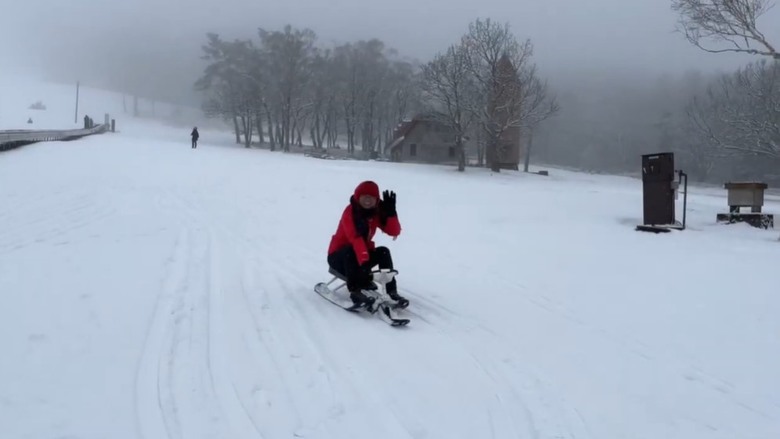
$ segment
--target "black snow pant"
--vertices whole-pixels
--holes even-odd
[[[198,139],[197,138],[193,138],[192,141],[192,147],[194,150],[197,146]]]
[[[346,245],[328,256],[328,263],[330,267],[347,278],[347,287],[350,292],[365,289],[373,289],[371,280],[367,278],[358,263],[356,255],[351,245]],[[393,269],[393,263],[390,251],[387,247],[381,246],[369,251],[369,263],[371,267],[378,265],[380,269]],[[397,284],[395,279],[385,285],[388,293],[393,293],[397,292]]]

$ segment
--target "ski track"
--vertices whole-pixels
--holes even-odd
[[[364,390],[378,388],[367,375],[374,375],[370,373],[363,373],[358,369],[343,370],[337,366],[350,356],[344,349],[354,349],[346,342],[338,346],[333,343],[326,343],[322,336],[324,330],[328,332],[326,319],[332,319],[335,311],[336,316],[345,318],[362,317],[370,324],[375,324],[380,331],[386,324],[371,316],[351,315],[334,307],[327,315],[318,316],[315,323],[309,300],[302,301],[299,297],[303,294],[313,294],[306,299],[316,298],[312,290],[313,286],[303,281],[296,281],[294,285],[289,284],[291,279],[305,279],[300,272],[283,268],[290,266],[276,261],[273,271],[274,275],[266,278],[263,283],[277,286],[279,291],[287,292],[284,297],[284,311],[286,315],[301,322],[301,326],[295,330],[305,332],[297,338],[306,341],[310,351],[315,350],[314,355],[325,360],[322,364],[327,365],[326,373],[333,380],[339,382],[341,387],[345,383],[350,383],[350,405],[364,412],[365,419],[354,412],[350,412],[349,423],[361,422],[356,426],[361,431],[376,429],[378,423],[384,424],[381,429],[393,433],[393,437],[415,437],[393,411],[393,417],[373,417],[377,410],[385,406],[384,395]],[[334,432],[334,437],[339,437],[339,432]],[[361,437],[357,431],[355,437]],[[343,412],[343,408],[339,407],[338,410]],[[341,341],[348,341],[344,337]],[[381,411],[386,414],[386,410]]]
[[[290,307],[286,299],[296,294],[284,282],[285,269],[283,265],[260,253],[235,232],[225,228],[221,230],[223,239],[230,242],[230,247],[243,249],[240,293],[232,298],[242,306],[236,306],[231,314],[241,325],[235,335],[242,339],[244,348],[249,352],[253,373],[243,374],[244,377],[259,377],[245,385],[244,389],[252,389],[243,407],[252,406],[260,419],[270,421],[263,424],[274,425],[280,423],[280,416],[287,416],[284,428],[272,432],[272,437],[285,436],[294,430],[297,437],[303,437],[313,432],[318,432],[329,437],[340,437],[338,430],[330,435],[328,424],[338,420],[347,411],[332,383],[339,381],[341,387],[350,380],[323,366],[332,363],[332,359],[326,358],[329,351],[314,343],[311,333],[298,326],[290,325],[291,321],[307,322],[303,313]],[[327,407],[320,407],[322,399],[331,401]],[[357,393],[357,389],[350,386],[350,393]],[[312,393],[319,393],[321,397],[311,397]]]
[[[297,295],[295,289],[285,283],[285,277],[291,275],[282,263],[257,250],[256,243],[247,243],[236,231],[222,228],[221,236],[230,247],[243,249],[243,255],[238,257],[243,268],[240,298],[235,298],[246,306],[234,309],[230,316],[241,316],[242,328],[234,334],[243,339],[245,347],[251,354],[254,373],[243,374],[244,378],[258,376],[242,388],[253,389],[244,406],[254,407],[261,424],[275,425],[278,431],[268,432],[274,437],[285,435],[294,430],[296,437],[304,437],[314,433],[328,437],[343,437],[344,432],[338,429],[331,433],[332,425],[348,412],[333,384],[338,381],[341,390],[351,379],[323,365],[333,364],[334,358],[329,358],[331,347],[324,347],[315,342],[316,332],[306,331],[303,326],[289,325],[295,321],[307,323],[306,314],[290,306],[290,298]],[[354,437],[360,437],[366,426],[362,429],[355,427]],[[356,395],[360,392],[350,383],[349,393]],[[330,401],[327,407],[320,407],[323,400]],[[213,221],[216,228],[223,222]],[[347,401],[354,401],[357,397],[351,396]],[[313,392],[321,397],[312,397]],[[306,291],[312,286],[305,285]]]
[[[55,245],[64,245],[69,243],[68,234],[89,226],[97,222],[106,220],[112,217],[116,211],[110,203],[94,196],[80,195],[74,199],[72,194],[66,192],[43,195],[37,200],[16,206],[12,209],[8,209],[2,219],[4,226],[0,231],[0,254],[19,250],[32,245],[46,243],[51,243]],[[57,203],[55,208],[50,203]],[[51,215],[54,210],[57,214]]]
[[[734,385],[729,381],[708,372],[700,365],[668,350],[661,346],[653,346],[624,334],[608,330],[597,322],[586,321],[561,303],[542,294],[536,296],[528,293],[522,286],[512,285],[510,290],[519,292],[522,298],[533,306],[567,320],[584,331],[589,332],[626,352],[652,363],[653,368],[664,371],[683,380],[700,386],[714,398],[722,398],[734,406],[734,410],[745,410],[771,420],[772,416],[740,397],[734,395]],[[441,328],[449,327],[445,334],[455,333],[468,334],[475,340],[466,348],[475,353],[482,352],[479,356],[475,355],[474,360],[481,363],[488,371],[511,366],[516,370],[514,374],[511,370],[497,376],[513,377],[520,376],[534,376],[530,371],[520,371],[517,365],[524,364],[519,359],[523,357],[514,351],[508,342],[500,342],[504,337],[488,328],[481,323],[474,321],[446,307],[439,302],[428,299],[428,295],[407,290],[404,293],[418,305],[410,313],[418,320],[424,314],[429,315],[426,320]],[[557,422],[556,431],[563,431],[561,435],[552,437],[588,438],[593,436],[586,421],[574,406],[568,410],[557,414],[557,419],[566,419],[564,423]],[[532,413],[551,413],[566,407],[565,403],[551,404],[547,399],[557,393],[553,391],[538,392],[538,402],[545,408]],[[488,357],[494,352],[503,352],[502,358],[493,358],[491,362],[484,363],[479,359]],[[501,347],[490,350],[485,349],[485,342],[504,343]],[[537,382],[536,388],[552,387],[550,380]],[[695,419],[687,419],[701,427],[711,428],[706,422]],[[519,385],[507,385],[508,389],[524,388],[521,382]],[[532,389],[526,387],[525,394],[532,393]],[[457,341],[463,341],[464,337],[458,336]]]
[[[420,294],[408,292],[413,307],[406,311],[414,319],[408,328],[391,328],[374,316],[348,314],[315,298],[311,276],[292,261],[263,251],[265,240],[275,241],[275,236],[245,237],[241,228],[231,229],[222,224],[241,224],[237,217],[260,223],[254,211],[220,204],[231,198],[208,200],[199,191],[169,189],[155,198],[159,209],[175,213],[182,227],[166,271],[167,275],[148,334],[144,354],[138,366],[136,405],[140,436],[149,439],[165,431],[169,439],[196,437],[290,437],[364,437],[368,430],[386,436],[416,438],[429,437],[424,420],[404,409],[405,393],[381,385],[386,373],[392,374],[394,366],[377,364],[376,370],[356,362],[348,337],[332,333],[333,318],[363,319],[368,331],[388,332],[382,336],[404,338],[409,336],[392,332],[420,331],[431,342],[469,360],[493,396],[485,408],[484,421],[492,436],[542,439],[589,438],[580,416],[557,396],[551,385],[521,366],[520,356],[500,340],[485,344],[486,339],[498,340],[494,331]],[[297,247],[295,254],[310,258],[322,258],[320,253]]]
[[[227,345],[223,315],[222,279],[217,239],[203,227],[202,219],[173,191],[158,196],[156,201],[159,208],[180,212],[181,232],[165,271],[167,275],[149,328],[143,356],[139,362],[136,380],[136,416],[140,436],[148,439],[158,437],[164,431],[169,439],[197,437],[262,437],[237,396],[226,365],[233,359],[226,351]]]
[[[587,438],[591,437],[584,422],[575,409],[570,407],[561,399],[549,380],[541,379],[538,372],[521,367],[523,356],[507,343],[502,341],[502,337],[484,325],[452,310],[438,302],[429,299],[425,296],[406,290],[407,296],[418,306],[408,312],[417,320],[427,313],[430,324],[439,333],[467,351],[474,362],[493,382],[497,400],[501,406],[509,406],[509,413],[523,413],[525,422],[519,424],[515,418],[510,416],[513,422],[511,435],[501,437],[562,438]]]
[[[287,338],[290,331],[296,332],[293,344],[288,338],[282,349],[290,352],[290,346],[298,346],[294,353],[287,353],[296,369],[302,364],[320,365],[315,372],[324,377],[327,393],[326,398],[332,402],[324,418],[321,413],[323,408],[317,406],[318,398],[305,398],[314,401],[316,405],[303,412],[299,407],[303,402],[294,400],[294,395],[311,394],[311,387],[290,392],[289,389],[295,389],[302,380],[312,376],[311,372],[285,382],[285,399],[290,408],[286,411],[295,413],[297,437],[303,437],[313,431],[324,433],[331,428],[324,424],[331,424],[346,414],[345,406],[332,384],[338,381],[340,390],[346,385],[349,391],[351,404],[360,407],[382,407],[381,403],[361,389],[366,387],[353,385],[354,374],[327,365],[337,365],[344,356],[335,345],[322,342],[321,335],[327,328],[327,320],[322,320],[319,325],[312,324],[311,312],[298,298],[302,296],[310,300],[313,296],[313,285],[303,280],[311,275],[294,269],[293,261],[280,261],[256,249],[264,247],[261,243],[244,240],[234,231],[225,229],[226,233],[231,234],[237,245],[242,246],[252,265],[244,271],[245,284],[242,289],[246,303],[250,305],[249,309],[259,309],[262,315],[251,315],[255,331],[266,336],[263,343],[270,352],[269,334],[275,335],[274,328],[285,328]],[[355,437],[362,437],[369,428],[381,418],[370,418],[370,423],[353,425]],[[261,305],[253,307],[251,296],[245,293],[249,291],[263,291]],[[315,257],[322,255],[303,248],[296,248],[295,254],[308,253]],[[313,411],[319,414],[313,419],[304,419],[301,414]],[[327,437],[344,437],[345,431],[337,430]],[[254,273],[265,273],[256,287]],[[267,322],[281,317],[282,321],[277,324]],[[390,424],[386,429],[397,430],[399,426]],[[302,325],[290,326],[289,321],[298,321]],[[291,279],[298,279],[293,286],[289,283]],[[371,321],[375,317],[359,316]],[[279,354],[273,354],[271,358],[279,358]],[[241,212],[252,216],[252,212]],[[407,437],[415,437],[406,432]],[[377,320],[376,324],[385,325]],[[217,220],[215,224],[224,224]],[[278,304],[280,296],[283,302]],[[283,369],[277,365],[278,371]],[[396,418],[395,423],[401,425]]]
[[[630,353],[648,362],[652,362],[655,369],[665,369],[672,374],[682,378],[689,382],[695,382],[707,391],[712,392],[712,397],[719,398],[724,398],[731,404],[771,420],[771,416],[740,398],[733,395],[734,385],[729,381],[707,371],[700,365],[691,361],[685,361],[683,356],[673,353],[661,346],[652,346],[642,341],[624,334],[612,331],[604,327],[597,322],[586,321],[560,301],[548,297],[542,294],[536,296],[528,293],[526,288],[516,285],[506,285],[514,291],[518,291],[522,298],[534,306],[565,319],[596,336],[604,339]]]
[[[302,279],[301,274],[291,271],[285,261],[277,261],[257,250],[258,246],[246,242],[234,231],[222,227],[220,237],[232,248],[243,248],[245,255],[240,259],[251,263],[244,267],[241,286],[242,298],[235,298],[244,302],[248,313],[237,308],[231,314],[234,321],[241,321],[242,328],[235,335],[244,340],[244,347],[250,352],[252,368],[258,372],[240,375],[244,377],[258,376],[258,380],[242,387],[252,389],[252,393],[242,405],[248,414],[252,406],[258,413],[259,425],[276,425],[280,430],[271,435],[275,437],[295,431],[296,436],[303,437],[315,433],[333,437],[344,437],[344,430],[332,426],[349,413],[354,419],[354,410],[363,407],[382,407],[378,401],[353,384],[354,377],[340,370],[324,366],[338,364],[341,355],[333,355],[333,346],[315,342],[324,328],[308,326],[310,310],[303,311],[295,299],[301,291],[308,295],[313,286],[298,280],[295,285],[286,284],[288,279]],[[368,424],[349,425],[354,430],[352,437],[362,437],[380,418],[371,418]],[[203,207],[192,201],[185,201],[180,207],[194,211]],[[342,391],[346,385],[350,396],[345,399],[333,388],[335,382]],[[320,398],[311,398],[312,390],[322,388]],[[324,411],[320,405],[322,400],[332,401]],[[214,227],[219,227],[220,221],[210,221]],[[290,325],[291,321],[301,322],[305,325]],[[280,422],[283,415],[287,415],[287,423]],[[385,429],[398,430],[392,424]],[[341,401],[349,401],[350,409]],[[371,323],[386,325],[379,321]]]
[[[463,316],[453,315],[451,319],[443,321],[448,330],[434,329],[440,336],[461,349],[465,350],[485,376],[494,384],[496,395],[496,404],[505,408],[507,417],[513,420],[513,424],[510,437],[528,437],[526,433],[521,433],[523,426],[514,421],[513,414],[517,408],[524,413],[528,432],[533,438],[548,437],[554,438],[575,437],[568,426],[559,426],[558,430],[565,432],[551,436],[542,436],[535,426],[535,416],[517,389],[517,384],[510,381],[506,376],[514,376],[520,372],[520,376],[527,376],[528,372],[515,369],[505,372],[499,371],[479,358],[490,358],[485,352],[475,349],[475,344],[466,345],[459,339],[457,326],[452,321],[463,321]],[[295,287],[286,284],[292,279],[305,279],[307,274],[284,267],[295,267],[294,261],[285,261],[281,263],[277,261],[273,270],[276,274],[275,281],[280,285],[280,290],[292,292],[289,298],[298,303],[296,290],[306,291],[311,285],[301,282]],[[410,314],[415,317],[415,322],[421,321],[425,324],[433,327],[433,322],[412,311]],[[544,413],[553,409],[551,402],[542,400],[537,408],[543,409]],[[537,380],[533,380],[533,385],[523,384],[523,387],[532,392],[543,385]],[[412,438],[414,430],[419,431],[421,426],[406,428]],[[501,408],[489,410],[488,416],[493,420],[495,417],[493,411]],[[485,329],[489,336],[496,336],[490,331]],[[509,396],[505,395],[504,389],[509,389]],[[308,313],[297,311],[301,316]],[[501,346],[501,350],[505,350],[506,346]],[[535,396],[543,398],[543,394]],[[582,435],[577,437],[587,437]]]
[[[166,278],[163,283],[163,288],[158,297],[153,315],[148,325],[147,334],[142,355],[139,359],[135,381],[136,392],[135,397],[136,420],[137,430],[140,437],[148,439],[156,437],[165,432],[167,439],[180,437],[180,427],[176,432],[172,432],[171,423],[177,419],[167,412],[163,399],[164,389],[161,389],[161,369],[165,353],[166,334],[169,324],[168,319],[171,314],[175,296],[180,293],[189,250],[189,235],[186,230],[182,229],[177,239],[171,256],[168,260],[165,268]]]
[[[543,373],[528,366],[512,343],[484,322],[460,313],[423,291],[400,288],[413,304],[405,312],[413,319],[408,328],[391,328],[374,316],[347,313],[319,299],[312,290],[316,281],[330,279],[321,253],[267,232],[261,234],[254,225],[284,220],[264,211],[262,216],[248,205],[264,205],[264,200],[233,201],[228,186],[221,198],[209,197],[197,187],[171,186],[154,193],[155,207],[178,222],[178,234],[165,267],[161,288],[147,327],[144,348],[136,367],[134,400],[136,436],[147,439],[165,437],[169,439],[227,437],[257,438],[276,437],[358,438],[370,431],[380,436],[422,438],[431,436],[424,419],[405,408],[406,392],[383,384],[394,368],[357,355],[348,334],[334,334],[334,319],[361,320],[367,334],[377,331],[377,338],[405,343],[431,343],[454,358],[465,358],[477,373],[468,379],[483,383],[484,413],[479,414],[486,436],[541,439],[593,439],[586,420]],[[110,219],[116,212],[112,204],[94,194],[58,199],[56,208],[48,205],[53,198],[44,193],[34,202],[19,205],[19,212],[5,211],[3,217],[9,226],[0,231],[0,254],[35,244],[67,242],[67,233]],[[770,417],[751,403],[733,394],[734,385],[677,355],[584,319],[559,301],[504,279],[505,285],[531,306],[560,318],[694,384],[703,386],[739,409]],[[321,277],[312,281],[311,265],[300,261],[322,261]],[[280,246],[280,241],[291,247],[290,257],[263,250]],[[425,355],[414,359],[425,369]],[[57,218],[44,215],[54,209],[58,212]]]

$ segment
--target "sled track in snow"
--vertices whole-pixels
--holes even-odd
[[[383,405],[354,382],[353,370],[338,368],[340,355],[334,344],[322,344],[323,333],[327,334],[331,316],[311,322],[311,313],[320,309],[321,299],[315,297],[310,283],[302,273],[290,268],[295,266],[262,251],[263,241],[247,242],[238,231],[221,225],[237,223],[234,218],[215,218],[211,215],[224,215],[226,211],[218,209],[206,210],[194,193],[169,203],[191,220],[200,216],[203,221],[194,221],[199,227],[207,228],[220,238],[220,245],[225,251],[219,259],[230,262],[232,272],[224,278],[241,279],[240,283],[225,289],[224,305],[230,308],[229,336],[223,341],[242,340],[228,352],[230,364],[244,371],[232,374],[243,381],[234,385],[244,410],[263,433],[274,437],[287,436],[292,432],[301,437],[313,432],[318,437],[343,437],[344,428],[353,429],[352,437],[360,437],[377,420],[359,421],[353,414],[348,426],[333,427],[354,411]],[[346,318],[358,317],[346,314],[340,314]],[[321,401],[331,401],[324,408]]]
[[[408,311],[422,331],[430,330],[465,351],[492,384],[496,397],[494,406],[488,408],[490,417],[494,417],[494,413],[504,412],[507,418],[512,420],[512,425],[501,428],[497,419],[493,436],[502,437],[564,438],[588,438],[587,427],[576,410],[566,411],[564,401],[554,399],[554,394],[550,386],[519,366],[521,356],[513,353],[501,358],[496,357],[495,352],[510,352],[511,348],[499,341],[492,342],[493,349],[486,349],[484,342],[488,339],[497,340],[500,336],[483,325],[475,324],[472,329],[476,329],[478,335],[472,340],[464,335],[462,324],[469,325],[467,317],[458,314],[437,303],[415,294],[412,308]],[[290,279],[305,279],[305,274],[285,267],[295,267],[289,263],[274,263],[275,281],[281,284],[281,290],[292,292],[291,299],[301,308],[300,300],[294,290],[306,291],[311,286],[301,281],[297,287],[284,284]],[[396,413],[397,422],[414,438],[421,428],[407,428]],[[313,336],[319,330],[305,319],[301,323],[308,325]],[[514,413],[524,413],[524,420],[515,420]],[[558,431],[555,435],[550,436],[549,431]],[[415,304],[421,310],[416,311]]]
[[[164,431],[167,438],[177,438],[182,436],[177,418],[168,413],[164,397],[169,389],[161,387],[165,379],[161,376],[164,358],[166,337],[175,296],[181,294],[180,289],[184,281],[183,277],[189,249],[189,236],[186,230],[182,230],[178,236],[173,251],[166,264],[167,276],[163,284],[163,289],[157,299],[154,312],[149,322],[143,352],[138,362],[135,380],[135,406],[137,432],[140,437],[148,439],[158,436]]]
[[[488,408],[491,412],[495,410],[506,410],[508,404],[510,413],[523,413],[526,423],[520,422],[512,418],[511,433],[499,435],[499,437],[530,437],[535,439],[550,438],[586,439],[592,437],[586,423],[577,410],[555,395],[560,394],[554,389],[550,380],[540,379],[540,374],[523,365],[523,356],[502,339],[501,335],[491,330],[486,326],[450,309],[438,302],[428,299],[426,295],[406,290],[409,298],[416,307],[410,312],[416,320],[427,314],[425,321],[441,335],[466,351],[473,361],[492,382],[498,407]]]
[[[725,399],[736,408],[746,410],[767,419],[771,419],[770,415],[763,410],[757,408],[757,404],[734,394],[734,387],[728,380],[707,371],[706,367],[691,360],[686,361],[663,345],[650,345],[633,336],[608,328],[599,321],[590,321],[582,316],[561,301],[542,294],[536,296],[521,289],[520,297],[532,306],[568,322],[577,327],[579,331],[591,333],[594,339],[601,339],[607,344],[611,345],[628,355],[649,363],[657,370],[666,370],[670,376],[678,376],[689,382],[696,382],[711,393],[713,397]],[[705,424],[701,425],[705,428],[710,428]]]
[[[223,292],[217,245],[213,236],[203,228],[191,210],[182,218],[183,224],[172,255],[168,262],[167,273],[153,318],[150,322],[143,355],[139,361],[136,379],[136,417],[140,436],[148,439],[158,437],[164,432],[169,439],[175,439],[203,435],[207,437],[262,437],[236,392],[236,386],[230,381],[227,363],[231,360],[225,350],[225,322],[223,318]],[[167,194],[158,200],[163,206],[180,208],[184,206],[176,198]]]
[[[352,378],[330,364],[339,364],[330,347],[316,343],[324,327],[313,327],[308,320],[307,315],[297,297],[308,293],[312,286],[307,283],[301,273],[290,269],[287,263],[263,252],[263,242],[248,242],[236,231],[221,226],[222,221],[214,221],[212,225],[219,228],[218,233],[235,253],[233,260],[240,261],[241,272],[235,275],[241,279],[241,285],[232,290],[241,292],[230,296],[229,302],[236,303],[231,314],[239,326],[233,334],[243,340],[244,350],[250,357],[246,363],[251,365],[251,372],[242,375],[247,379],[242,388],[247,389],[245,398],[253,408],[254,417],[262,425],[275,425],[278,430],[270,432],[273,437],[290,435],[291,430],[301,437],[313,432],[317,437],[340,437],[340,430],[329,432],[349,410],[342,401],[361,401],[361,405],[369,402],[360,397],[362,391],[351,383]],[[356,435],[371,425],[354,425]],[[324,408],[321,401],[330,401]],[[243,353],[234,351],[235,356]]]
[[[93,195],[87,195],[81,194],[74,199],[72,195],[63,191],[41,195],[38,199],[26,201],[8,209],[0,220],[4,226],[0,231],[0,253],[6,253],[21,249],[31,245],[50,242],[56,245],[64,245],[68,243],[68,235],[73,232],[109,218],[115,214],[115,210],[108,200],[101,199]],[[54,209],[49,203],[54,201],[59,208]],[[55,216],[50,215],[52,211],[58,212]]]
[[[397,437],[420,437],[428,434],[424,421],[403,410],[405,396],[401,390],[374,392],[388,370],[361,370],[345,363],[355,349],[331,329],[335,316],[351,319],[365,319],[366,331],[373,325],[382,337],[403,344],[405,336],[372,316],[354,315],[324,305],[312,292],[311,272],[304,272],[283,256],[263,252],[263,236],[249,240],[238,230],[222,225],[238,223],[237,218],[259,221],[252,211],[221,209],[210,206],[195,191],[182,194],[171,192],[160,195],[159,207],[177,212],[184,230],[178,240],[156,316],[151,325],[145,358],[139,366],[138,397],[141,408],[154,397],[151,385],[157,378],[157,413],[139,411],[139,423],[148,439],[163,425],[170,439],[188,437],[188,431],[220,433],[241,432],[247,437],[295,436],[348,437],[378,429]],[[410,291],[412,324],[401,331],[417,331],[432,343],[450,346],[471,362],[494,396],[483,415],[491,421],[493,437],[588,438],[587,428],[574,410],[567,410],[550,385],[522,365],[522,358],[488,328],[421,295]],[[156,376],[149,370],[152,363],[159,365]],[[300,253],[321,257],[308,249],[300,249]],[[221,415],[210,423],[205,420],[216,413]],[[370,415],[378,410],[385,414],[382,418]]]

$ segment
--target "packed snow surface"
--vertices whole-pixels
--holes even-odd
[[[0,436],[6,438],[394,438],[771,439],[780,437],[780,297],[777,231],[714,223],[716,214],[727,211],[724,189],[689,188],[687,230],[657,235],[633,230],[642,220],[641,181],[550,169],[550,176],[474,169],[459,174],[452,167],[366,161],[325,160],[234,145],[230,133],[202,130],[199,148],[190,148],[189,131],[121,115],[121,98],[107,94],[104,101],[83,104],[118,116],[120,130],[71,142],[38,143],[0,154]],[[402,235],[395,241],[382,234],[375,241],[391,249],[401,292],[410,299],[410,326],[394,329],[373,316],[345,312],[313,293],[315,283],[329,280],[325,254],[340,215],[356,185],[367,178],[397,193]],[[768,195],[764,211],[780,213],[780,200]],[[67,128],[71,108],[49,119]],[[26,105],[40,98],[31,93],[12,99]],[[15,107],[6,105],[0,116],[9,121]]]

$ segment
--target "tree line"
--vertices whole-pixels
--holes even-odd
[[[208,63],[195,87],[208,95],[203,107],[207,115],[223,118],[233,124],[236,141],[249,147],[254,139],[270,145],[270,149],[288,151],[292,145],[302,146],[305,138],[315,148],[345,147],[348,152],[383,153],[399,123],[415,114],[424,114],[451,128],[462,171],[465,167],[464,139],[474,135],[483,147],[488,166],[494,167],[503,152],[502,135],[509,127],[532,127],[557,111],[557,103],[548,95],[547,84],[538,75],[532,59],[533,47],[530,40],[520,41],[507,26],[479,19],[470,24],[460,41],[425,64],[403,58],[377,38],[327,48],[318,46],[316,34],[311,29],[296,29],[289,25],[277,31],[258,29],[258,42],[247,39],[224,41],[217,33],[208,33],[202,56]]]
[[[388,140],[397,122],[409,113],[418,98],[414,88],[414,66],[377,39],[350,43],[330,48],[316,47],[316,34],[309,29],[296,29],[287,24],[282,30],[270,31],[259,28],[257,43],[251,40],[224,41],[215,33],[208,33],[203,58],[209,62],[195,88],[208,92],[204,107],[207,115],[223,118],[233,124],[237,142],[249,147],[254,136],[261,143],[269,143],[271,150],[289,151],[292,145],[302,146],[305,137],[317,148],[341,147],[342,138],[347,143],[343,145],[351,154],[359,144],[365,152],[375,151]]]
[[[426,62],[409,61],[377,39],[327,47],[318,45],[314,31],[287,26],[277,31],[258,30],[258,40],[223,41],[216,33],[208,34],[202,57],[209,63],[195,86],[208,94],[203,108],[210,116],[221,117],[233,124],[237,141],[249,147],[253,139],[284,151],[306,142],[317,148],[345,147],[349,152],[383,153],[400,121],[422,113],[450,127],[461,171],[466,165],[465,140],[474,140],[478,147],[479,162],[496,170],[502,151],[501,135],[511,127],[520,127],[527,149],[533,134],[534,156],[546,163],[607,172],[636,172],[641,154],[665,151],[675,151],[679,163],[695,180],[716,182],[726,178],[775,178],[780,181],[780,57],[774,47],[758,29],[758,18],[770,9],[766,0],[672,0],[672,8],[680,14],[680,31],[691,44],[710,52],[737,51],[758,57],[735,72],[720,74],[689,72],[678,78],[666,77],[652,81],[618,78],[596,87],[550,88],[533,61],[533,43],[516,37],[507,25],[480,19],[471,22],[460,39]],[[704,43],[710,39],[727,46],[711,48]]]

